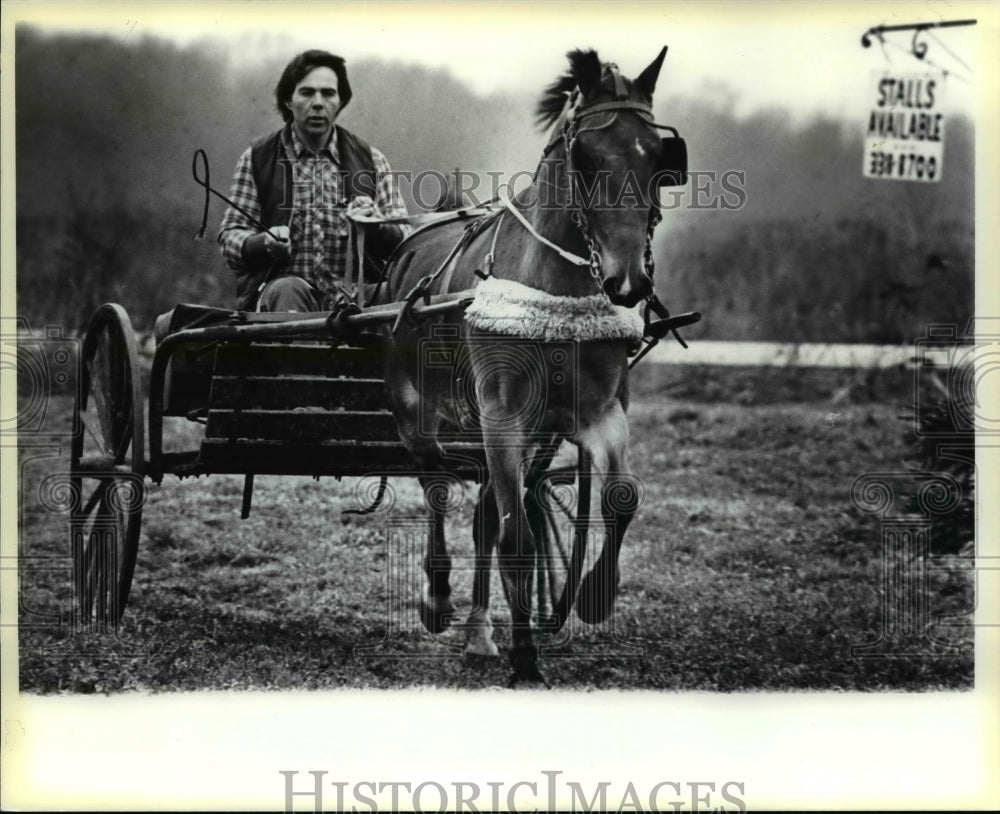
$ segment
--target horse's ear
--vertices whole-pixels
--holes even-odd
[[[651,99],[655,90],[656,84],[667,50],[667,46],[664,46],[657,57],[650,63],[635,80],[635,87],[642,93]]]
[[[573,51],[568,54],[572,73],[583,96],[587,97],[600,81],[602,70],[601,64],[596,52],[592,50],[585,51]]]

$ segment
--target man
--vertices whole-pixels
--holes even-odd
[[[351,100],[352,92],[343,59],[324,51],[310,50],[296,56],[286,67],[275,89],[276,105],[286,124],[282,129],[256,141],[242,155],[236,167],[230,198],[268,228],[265,232],[232,206],[226,209],[218,239],[228,265],[237,273],[237,309],[267,311],[317,311],[330,309],[351,262],[349,215],[377,216],[391,219],[408,215],[384,154],[335,122],[339,114]],[[383,222],[366,231],[366,246],[375,257],[386,257],[406,234],[406,226]]]

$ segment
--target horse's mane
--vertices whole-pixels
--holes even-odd
[[[577,49],[569,52],[567,56],[571,68],[546,87],[537,105],[535,113],[536,125],[541,130],[549,128],[557,119],[564,109],[568,96],[578,84],[578,79],[584,68],[584,64],[596,58],[596,53],[593,49],[581,50]]]

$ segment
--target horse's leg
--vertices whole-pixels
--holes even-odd
[[[403,360],[405,354],[397,353],[393,344],[395,340],[389,339],[384,372],[389,400],[401,439],[418,464],[420,481],[431,520],[423,564],[427,580],[420,602],[420,619],[430,633],[440,633],[450,625],[454,613],[450,584],[451,560],[445,541],[443,508],[448,502],[445,496],[451,480],[445,476],[442,467],[443,451],[436,437],[437,426],[421,427],[421,416],[425,422],[437,415],[432,406],[422,398],[420,393],[413,383],[412,373]]]
[[[617,595],[619,577],[618,558],[626,531],[638,507],[639,490],[630,470],[628,460],[628,424],[623,409],[617,403],[614,409],[600,422],[584,434],[583,442],[593,453],[595,470],[604,474],[601,496],[601,509],[606,538],[600,556],[582,582],[576,607],[578,615],[584,622],[595,624],[605,620],[612,611]]]
[[[495,544],[498,530],[498,519],[495,499],[489,480],[481,489],[473,520],[473,536],[475,544],[475,566],[473,578],[473,609],[467,621],[467,636],[466,655],[485,657],[498,657],[498,650],[492,639],[493,626],[490,617],[490,586],[493,548]]]
[[[402,441],[423,471],[440,471],[444,452],[437,438],[437,427],[439,419],[433,405],[424,399],[414,383],[415,374],[401,358],[403,354],[397,352],[393,343],[384,351],[386,362],[383,369],[389,403]],[[430,421],[434,426],[427,426]]]
[[[534,564],[534,545],[523,500],[522,465],[524,445],[515,443],[509,434],[490,439],[488,433],[485,440],[492,487],[495,495],[499,522],[497,540],[499,565],[511,614],[511,645],[509,657],[514,670],[512,683],[544,683],[537,662],[537,650],[534,644],[531,629],[532,583]]]
[[[428,581],[421,596],[420,617],[425,628],[432,633],[440,633],[450,626],[454,613],[454,608],[451,598],[450,576],[452,561],[446,545],[444,530],[445,513],[438,507],[445,502],[444,493],[449,487],[449,480],[430,474],[419,475],[431,517],[431,525],[423,565]]]

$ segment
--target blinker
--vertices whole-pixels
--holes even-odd
[[[681,186],[686,184],[688,180],[688,155],[685,141],[673,127],[663,127],[674,134],[670,136],[661,138],[661,153],[655,176],[660,187],[669,186]]]

